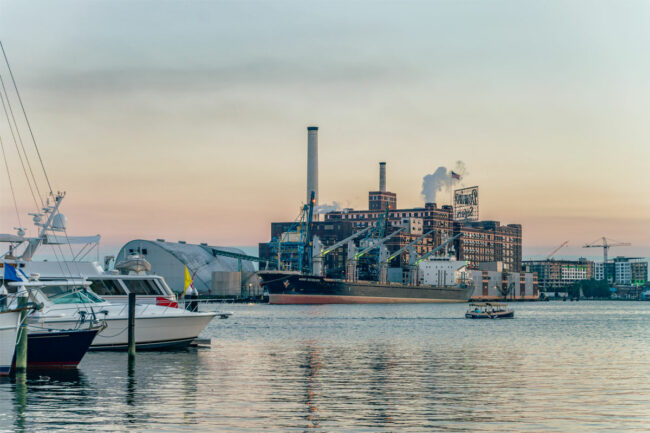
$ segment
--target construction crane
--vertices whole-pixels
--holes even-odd
[[[389,254],[385,245],[381,245],[380,249],[379,262],[378,260],[379,272],[378,281],[382,283],[387,283],[388,274],[388,265],[390,261],[397,257],[402,253],[419,242],[427,236],[434,232],[436,230],[431,230],[416,239],[405,246],[399,249],[392,254]]]
[[[558,251],[568,244],[569,240],[565,241],[551,252],[547,255],[546,260],[550,260]]]
[[[603,248],[603,263],[608,263],[608,249],[612,247],[619,246],[630,246],[632,243],[624,242],[618,242],[611,239],[607,239],[606,237],[602,237],[584,245],[583,244],[583,248]]]

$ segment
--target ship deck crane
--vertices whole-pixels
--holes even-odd
[[[372,244],[354,255],[354,259],[357,260],[362,257],[370,251],[382,245],[390,239],[403,232],[406,229],[403,227],[397,230],[389,235],[372,243]]]
[[[372,244],[361,251],[357,252],[354,244],[348,244],[348,257],[346,261],[346,279],[350,281],[357,281],[357,268],[358,260],[370,251],[383,245],[386,241],[403,232],[406,228],[402,227],[389,235],[373,242]]]
[[[322,276],[325,270],[322,264],[324,257],[331,252],[351,241],[365,234],[375,227],[370,226],[324,249],[323,248],[318,236],[314,236],[312,248],[312,268],[314,275]]]
[[[379,276],[378,280],[382,283],[386,283],[388,278],[388,266],[389,262],[400,255],[400,254],[416,244],[427,236],[434,232],[436,230],[430,230],[405,246],[399,249],[392,254],[389,255],[384,244],[381,246],[380,257],[378,265],[379,265]]]
[[[565,241],[551,252],[547,255],[546,260],[550,260],[555,254],[565,246],[567,245],[569,241]]]
[[[612,239],[608,239],[604,237],[601,238],[587,244],[583,245],[583,248],[603,248],[603,263],[608,263],[608,249],[615,246],[631,246],[631,243],[627,242],[619,242],[615,241],[611,244]]]
[[[409,284],[414,286],[418,284],[418,265],[422,262],[427,259],[450,243],[455,240],[461,237],[464,234],[460,233],[450,238],[437,247],[429,251],[420,257],[415,259],[415,256],[410,257],[409,270]]]
[[[419,265],[420,263],[428,258],[444,247],[451,242],[459,238],[464,234],[460,233],[450,238],[437,247],[429,251],[414,261],[414,265]]]

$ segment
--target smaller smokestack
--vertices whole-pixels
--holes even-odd
[[[379,175],[379,191],[382,192],[386,192],[386,163],[384,162],[379,162],[379,170],[380,168]]]

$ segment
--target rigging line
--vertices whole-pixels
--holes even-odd
[[[11,122],[10,122],[8,113],[6,108],[5,101],[5,97],[1,91],[0,94],[0,98],[10,129],[11,133],[21,164],[24,173],[26,177],[29,188],[36,207],[37,213],[40,209],[40,208],[36,199],[32,185],[29,177],[26,170],[22,155],[18,147],[18,143],[15,136]]]
[[[0,147],[2,151],[3,158],[5,165],[8,178],[15,209],[19,227],[23,227],[21,222],[19,210],[17,204],[15,193],[12,180],[4,147],[4,144],[0,136]]]
[[[63,228],[63,233],[65,234],[66,242],[70,251],[71,255],[71,259],[73,263],[74,268],[76,269],[77,275],[81,275],[81,274],[78,263],[75,259],[75,255],[73,250],[67,233],[67,229]]]
[[[9,62],[2,41],[0,41],[0,49],[1,49],[8,69],[20,104],[27,125],[42,168],[51,196],[53,193],[52,187],[39,150],[37,145],[31,125],[27,116],[25,108],[21,97]]]
[[[9,109],[10,114],[14,124],[16,133],[25,157],[30,173],[38,194],[39,198],[41,202],[41,206],[44,206],[44,204],[38,184],[35,176],[22,139],[19,128],[14,115],[9,96],[4,83],[4,78],[3,80],[2,75],[0,72],[0,83],[4,92],[5,96],[7,100],[7,105]]]
[[[69,278],[74,278],[74,277],[66,260],[65,259],[65,254],[61,247],[57,242],[54,246],[53,251],[62,275]],[[57,254],[57,247],[59,251],[59,254]],[[64,271],[63,266],[66,266]],[[58,257],[60,253],[60,258]],[[45,235],[47,236],[47,232]]]

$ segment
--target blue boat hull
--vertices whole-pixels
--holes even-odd
[[[100,329],[90,329],[88,330],[67,330],[47,332],[29,333],[28,337],[27,360],[27,367],[31,369],[75,368],[79,363],[88,350],[99,330]]]

